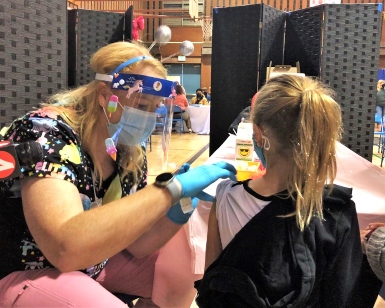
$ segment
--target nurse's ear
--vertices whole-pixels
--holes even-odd
[[[103,82],[99,82],[97,86],[98,100],[99,105],[103,108],[107,108],[109,100],[109,98],[112,94],[110,88]]]

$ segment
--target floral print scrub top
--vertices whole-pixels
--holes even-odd
[[[100,205],[103,197],[113,179],[123,171],[118,167],[116,173],[106,180],[99,190],[99,183],[93,181],[93,164],[91,158],[82,148],[79,137],[65,121],[57,114],[47,108],[43,108],[29,113],[13,122],[3,136],[5,140],[12,140],[17,143],[36,141],[42,146],[44,157],[42,161],[30,166],[22,166],[20,177],[54,177],[73,183],[78,189],[84,210],[89,210],[94,207]],[[27,227],[23,213],[20,189],[19,177],[0,182],[0,279],[15,271],[48,268],[53,267],[40,250]],[[139,185],[133,185],[132,176],[126,176],[121,182],[122,197],[146,186],[147,182],[147,162],[145,158],[142,178]],[[94,278],[104,267],[108,260],[82,271]],[[119,154],[116,161],[119,162]]]

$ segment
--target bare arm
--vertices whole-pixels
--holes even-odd
[[[215,200],[211,208],[209,217],[208,226],[208,231],[206,247],[205,270],[216,260],[222,251],[222,247],[218,225],[218,222],[216,216],[216,203]]]
[[[167,243],[176,233],[183,225],[173,223],[165,215],[148,231],[127,248],[128,251],[133,255],[138,258],[143,258],[148,256]]]
[[[70,271],[77,270],[91,266],[108,258],[129,246],[146,232],[165,215],[171,204],[171,196],[167,189],[163,189],[150,185],[134,194],[112,202],[105,205],[88,211],[84,211],[77,188],[73,184],[59,179],[49,178],[30,178],[21,180],[21,186],[24,214],[29,228],[39,247],[51,263],[62,271]],[[176,228],[166,233],[166,240],[171,237],[169,233],[176,232]],[[163,236],[159,233],[158,240]]]

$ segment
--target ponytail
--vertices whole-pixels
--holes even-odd
[[[315,215],[323,219],[322,208],[322,194],[324,186],[328,180],[331,185],[336,175],[336,149],[335,144],[340,138],[341,132],[340,128],[341,118],[340,107],[323,89],[312,88],[303,90],[300,102],[300,110],[298,122],[298,142],[293,145],[293,157],[295,162],[293,171],[289,176],[289,192],[296,192],[296,214],[297,222],[301,230],[310,223],[311,217]]]
[[[302,77],[286,75],[282,75],[269,80],[259,93],[253,113],[253,122],[268,128],[269,133],[275,138],[279,147],[276,151],[281,155],[280,159],[287,159],[291,166],[291,169],[287,176],[287,191],[296,204],[294,214],[298,225],[302,231],[310,222],[311,218],[315,215],[323,220],[322,203],[323,188],[326,183],[332,185],[336,175],[336,142],[340,140],[342,131],[341,126],[341,111],[339,106],[333,98],[335,95],[333,91],[320,82],[306,77]]]

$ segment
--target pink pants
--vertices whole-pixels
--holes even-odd
[[[0,280],[0,307],[92,307],[123,307],[127,308],[127,306],[111,293],[121,293],[141,296],[143,299],[139,300],[135,307],[157,307],[151,300],[154,274],[155,262],[158,256],[158,251],[148,258],[140,259],[136,259],[126,251],[122,252],[111,258],[96,280],[93,279],[81,272],[60,273],[56,268],[20,271],[12,273],[4,278]]]

